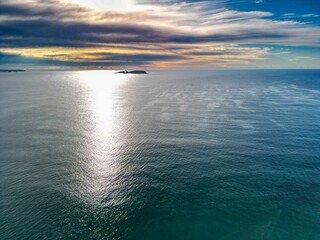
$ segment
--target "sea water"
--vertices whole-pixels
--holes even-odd
[[[128,75],[116,74],[112,71],[30,71],[18,73],[0,73],[0,239],[7,240],[60,239],[191,240],[286,240],[320,239],[320,70],[218,70],[214,71],[151,71],[146,75]]]

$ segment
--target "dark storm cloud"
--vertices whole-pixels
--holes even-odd
[[[0,38],[2,47],[13,47],[18,46],[23,47],[50,46],[85,47],[88,46],[100,46],[105,43],[116,43],[139,42],[148,42],[165,41],[166,37],[164,33],[159,32],[148,27],[124,25],[91,24],[80,22],[74,22],[68,23],[56,21],[44,20],[9,20],[0,22]]]
[[[54,16],[58,13],[52,9],[48,9],[50,8],[44,9],[40,8],[28,7],[26,4],[25,6],[19,5],[12,5],[1,2],[0,3],[0,15],[3,16],[22,16],[26,17],[43,16],[49,17],[47,16]]]
[[[46,0],[29,2],[23,3],[25,2],[14,1],[8,0],[4,1],[0,0],[0,15],[3,16],[18,17],[31,18],[40,18],[38,19],[44,18],[49,19],[47,18],[57,19],[63,17],[78,17],[85,14],[90,14],[91,10],[87,8],[81,6],[69,4],[63,4],[62,2],[55,0]]]
[[[8,20],[0,23],[0,47],[43,47],[47,46],[86,47],[102,46],[107,43],[190,43],[213,42],[231,42],[252,39],[276,39],[288,37],[288,35],[279,33],[257,32],[244,32],[238,35],[220,34],[194,36],[186,34],[178,34],[167,32],[158,31],[149,27],[133,25],[121,25],[91,24],[79,22],[66,23],[57,21],[39,20]]]
[[[60,16],[64,10],[63,9],[58,13],[56,9],[40,8],[33,9],[18,5],[10,5],[0,3],[1,14],[5,16],[8,15],[18,17],[17,19],[5,19],[0,22],[0,47],[43,47],[47,46],[86,47],[101,46],[106,43],[190,43],[213,42],[233,42],[254,39],[276,39],[289,37],[290,36],[286,33],[251,30],[224,34],[194,34],[173,32],[172,29],[165,29],[139,24],[121,21],[109,23],[104,22],[100,23],[78,21],[75,19],[72,21],[61,21]],[[89,11],[84,8],[68,8],[69,11],[77,11],[69,13],[73,15],[81,14],[81,11]],[[29,19],[32,15],[36,19]]]

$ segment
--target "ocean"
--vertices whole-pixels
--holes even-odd
[[[116,74],[112,71],[31,71],[16,73],[0,73],[0,239],[7,240],[103,239],[110,240],[274,240],[320,240],[320,70],[219,70],[187,71],[151,71],[146,75]]]

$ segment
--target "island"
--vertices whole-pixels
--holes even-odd
[[[121,71],[115,73],[126,74],[147,74],[147,72],[143,70],[135,70],[131,71]]]
[[[15,69],[0,69],[0,72],[24,72],[27,70]]]

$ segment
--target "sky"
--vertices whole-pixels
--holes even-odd
[[[201,1],[155,0],[0,0],[0,68],[49,69],[126,69],[134,68],[151,69],[200,69],[231,68],[320,68],[320,0],[221,0]]]

